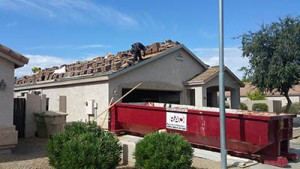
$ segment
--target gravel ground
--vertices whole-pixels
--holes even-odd
[[[4,154],[0,155],[0,169],[51,169],[53,168],[48,165],[48,159],[46,156],[46,150],[45,150],[47,139],[39,138],[27,138],[25,139],[23,138],[18,140],[18,145],[13,149],[11,154]]]
[[[48,159],[46,155],[46,147],[47,139],[41,138],[22,138],[18,140],[18,145],[13,149],[11,154],[0,154],[0,169],[53,169],[50,165],[49,167]],[[222,163],[199,158],[194,158],[193,161],[193,166],[197,169],[219,169]],[[117,168],[120,169],[133,169],[133,167],[131,166],[121,166]],[[228,167],[231,169],[235,169],[237,167],[232,166]]]

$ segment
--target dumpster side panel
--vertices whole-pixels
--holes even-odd
[[[144,106],[132,104],[117,104],[111,108],[110,125],[110,130],[118,133],[122,132],[143,135],[163,129],[167,129],[168,132],[176,132],[182,134],[188,141],[194,145],[205,148],[215,150],[220,149],[220,130],[219,113],[212,108],[212,111],[206,110],[187,109],[170,107],[170,108],[150,106]],[[250,158],[259,159],[265,163],[280,166],[286,166],[286,158],[293,159],[299,158],[296,154],[289,153],[289,141],[292,137],[292,115],[277,115],[259,112],[233,113],[226,112],[226,141],[227,151],[231,154]]]
[[[160,129],[164,129],[166,125],[166,120],[165,122],[166,117],[165,108],[156,109],[154,108],[142,108],[138,106],[133,106],[135,107],[129,106],[117,106],[115,114],[111,117],[115,118],[116,123],[114,125],[116,126],[116,130],[123,130],[129,132],[136,133],[142,135],[150,133],[156,131]]]
[[[268,135],[265,134],[268,132],[268,121],[258,121],[246,119],[243,119],[242,116],[231,117],[226,115],[226,131],[227,147],[229,151],[248,152],[254,153],[269,145]],[[214,148],[220,148],[220,138],[219,140],[220,132],[220,127],[219,114],[217,113],[212,114],[209,112],[201,112],[199,113],[188,113],[188,129],[186,133],[180,133],[187,137],[189,141],[195,144],[203,146],[208,146]]]
[[[215,112],[201,111],[195,111],[195,110],[188,112],[183,111],[179,112],[175,110],[166,110],[166,108],[161,108],[145,106],[136,106],[121,104],[116,106],[111,109],[111,117],[112,119],[111,126],[114,126],[112,131],[121,130],[142,135],[157,131],[161,129],[166,129],[170,132],[178,132],[185,136],[189,141],[195,145],[204,146],[215,148],[219,148],[220,146],[219,113]],[[247,152],[254,153],[269,145],[268,134],[268,121],[259,120],[243,119],[243,116],[239,115],[232,116],[226,115],[227,147],[229,151]],[[185,132],[178,130],[171,129],[166,127],[166,116],[167,112],[170,112],[187,115],[187,131]]]

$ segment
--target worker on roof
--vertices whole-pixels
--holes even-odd
[[[142,56],[141,51],[143,51],[143,56],[145,56],[146,52],[146,47],[142,44],[143,43],[137,42],[133,44],[132,43],[132,47],[130,51],[134,56],[134,62],[143,60]]]

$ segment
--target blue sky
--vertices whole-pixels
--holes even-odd
[[[170,39],[174,41],[178,41],[186,46],[203,61],[212,66],[218,64],[218,0],[190,0],[186,1],[166,0],[77,0],[0,0],[0,43],[30,58],[30,64],[16,70],[16,76],[28,75],[32,66],[48,67],[85,60],[104,55],[109,52],[115,54],[119,51],[130,49],[132,43],[141,42],[146,45]],[[241,40],[233,38],[250,30],[253,31],[258,30],[261,24],[267,24],[276,20],[280,17],[300,15],[300,0],[224,0],[225,52],[225,64],[241,78],[242,74],[237,69],[248,64],[246,59],[242,59],[240,50]]]

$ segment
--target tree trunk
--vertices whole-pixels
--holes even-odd
[[[287,105],[284,111],[284,113],[288,113],[292,103],[289,97],[288,93],[285,93],[283,94],[287,100]]]

